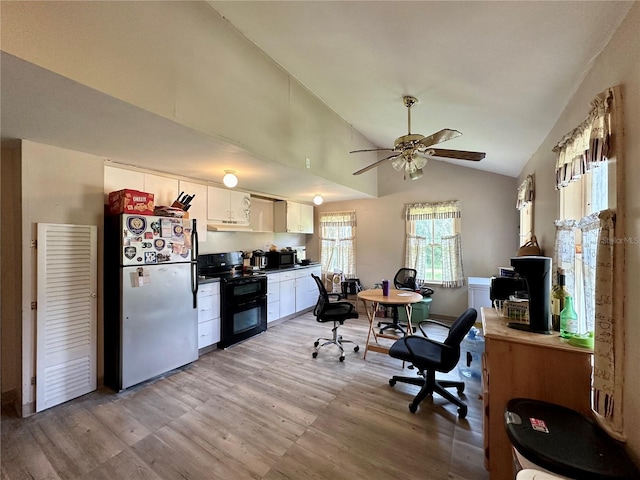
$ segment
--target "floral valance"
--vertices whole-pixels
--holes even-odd
[[[564,187],[594,167],[600,162],[607,161],[609,152],[609,143],[611,131],[611,111],[614,94],[613,89],[610,88],[600,94],[591,102],[589,115],[581,124],[563,137],[553,150],[557,154],[556,167],[556,189]]]
[[[516,209],[520,210],[533,201],[534,197],[534,182],[533,175],[528,175],[526,178],[518,188],[517,196]]]
[[[449,201],[449,202],[415,204],[407,204],[406,207],[405,220],[410,221],[437,219],[456,218],[461,218],[461,205],[460,201]]]
[[[345,212],[325,212],[319,214],[319,218],[321,227],[356,227],[356,211],[347,211]]]

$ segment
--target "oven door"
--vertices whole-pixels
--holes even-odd
[[[255,299],[245,303],[237,304],[224,305],[222,313],[222,334],[221,347],[226,348],[267,330],[267,302],[266,297]]]

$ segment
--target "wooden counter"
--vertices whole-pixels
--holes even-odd
[[[568,407],[590,416],[591,350],[571,346],[556,333],[552,335],[537,334],[513,329],[506,326],[507,319],[499,317],[495,309],[484,307],[480,310],[485,341],[485,353],[483,359],[483,384],[485,467],[489,470],[491,480],[510,480],[514,479],[511,445],[506,434],[504,423],[504,413],[507,402],[512,398],[528,398],[545,401]]]

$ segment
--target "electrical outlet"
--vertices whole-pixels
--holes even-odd
[[[305,162],[306,168],[310,168],[311,164],[311,162],[310,158],[305,158]]]

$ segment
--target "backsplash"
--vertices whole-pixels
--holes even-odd
[[[286,247],[291,247],[299,245],[306,245],[306,239],[307,235],[303,234],[278,233],[268,232],[216,232],[208,231],[206,242],[199,242],[199,253],[201,254],[226,252],[244,250],[268,249],[273,243],[280,249]]]

